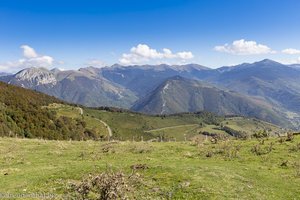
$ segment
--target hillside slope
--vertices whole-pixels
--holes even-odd
[[[259,118],[263,120],[281,125],[286,125],[290,123],[282,117],[277,112],[273,110],[271,105],[257,99],[250,98],[246,96],[233,92],[222,90],[208,84],[194,80],[187,79],[177,76],[174,77],[169,79],[159,86],[147,96],[136,102],[136,104],[131,108],[136,111],[153,114],[168,114],[184,112],[206,111],[221,115],[239,115]]]
[[[33,138],[56,139],[71,139],[78,140],[92,138],[97,138],[98,136],[88,129],[84,121],[80,119],[73,119],[69,117],[61,116],[57,116],[56,112],[47,108],[48,104],[55,103],[63,104],[63,102],[53,97],[41,93],[0,82],[0,136],[22,137]]]

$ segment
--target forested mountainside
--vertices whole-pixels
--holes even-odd
[[[52,103],[58,103],[62,104],[65,103],[55,98],[42,93],[7,84],[0,82],[0,136],[22,137],[33,138],[56,139],[72,139],[77,140],[96,137],[87,129],[83,120],[78,119],[74,120],[68,117],[60,116],[59,118],[54,111],[47,108],[48,105]]]

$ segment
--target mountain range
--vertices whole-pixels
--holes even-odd
[[[237,93],[237,92],[220,89],[208,83],[195,80],[183,78],[180,76],[176,76],[170,78],[165,81],[147,96],[137,101],[131,109],[140,112],[154,114],[170,114],[186,112],[193,112],[203,110],[221,115],[230,115],[249,116],[257,118],[262,118],[267,121],[276,123],[282,125],[289,123],[284,118],[280,118],[278,112],[272,109],[273,106],[257,98],[252,98],[248,96]]]
[[[6,76],[10,75],[10,73],[0,72],[0,78],[2,76]]]
[[[151,114],[171,114],[179,112],[192,112],[204,110],[223,115],[241,115],[254,117],[286,127],[298,128],[300,123],[300,69],[298,65],[286,65],[268,59],[253,63],[245,63],[240,65],[213,69],[196,64],[178,65],[145,65],[123,66],[116,64],[109,67],[100,68],[90,67],[73,70],[63,71],[56,69],[50,70],[42,68],[29,68],[12,75],[0,76],[0,80],[8,83],[39,91],[59,98],[66,101],[92,107],[107,106],[120,107]]]
[[[0,80],[1,80],[7,83],[35,90],[57,97],[63,100],[88,106],[95,107],[102,105],[106,105],[120,107],[129,107],[137,98],[135,94],[122,86],[112,82],[99,75],[100,72],[98,68],[89,67],[77,70],[61,71],[58,69],[49,70],[44,68],[31,68],[25,69],[15,74],[1,77]]]

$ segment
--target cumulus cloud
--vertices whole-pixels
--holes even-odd
[[[193,52],[186,52],[186,51],[174,53],[169,49],[165,47],[160,53],[158,50],[150,48],[148,45],[144,44],[138,44],[137,46],[130,49],[130,53],[126,53],[122,54],[122,56],[119,60],[120,63],[124,65],[137,64],[148,62],[152,60],[174,59],[185,60],[191,59],[194,57],[192,53]]]
[[[233,42],[232,44],[226,44],[219,46],[217,46],[213,49],[216,50],[216,51],[228,53],[236,55],[254,55],[263,54],[276,53],[272,49],[265,45],[261,44],[259,44],[255,41],[247,41],[243,39],[234,41]]]
[[[287,54],[293,55],[296,54],[300,54],[300,50],[291,48],[286,49],[282,50],[282,53]]]
[[[184,60],[191,59],[194,57],[192,53],[190,52],[178,52],[177,55],[178,57]]]
[[[23,45],[19,48],[23,49],[23,56],[26,58],[33,58],[38,57],[38,56],[34,49],[31,47],[27,45]]]
[[[3,71],[11,71],[18,70],[23,68],[32,67],[43,67],[47,68],[52,66],[54,62],[54,59],[50,56],[45,55],[41,55],[37,54],[35,50],[31,47],[27,45],[23,45],[19,47],[23,50],[23,58],[20,59],[15,61],[9,61],[5,63],[0,64],[0,70]]]

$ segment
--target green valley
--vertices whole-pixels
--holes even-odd
[[[53,199],[241,199],[294,199],[300,197],[298,186],[300,182],[300,165],[299,161],[300,143],[300,136],[277,126],[257,119],[238,116],[220,116],[207,112],[183,113],[168,115],[147,115],[118,108],[107,107],[91,108],[66,103],[49,96],[22,88],[1,83],[0,108],[1,129],[0,150],[0,196],[6,198],[8,194],[11,199],[17,199],[21,194],[26,199],[38,199],[46,197],[33,195],[47,195]]]

